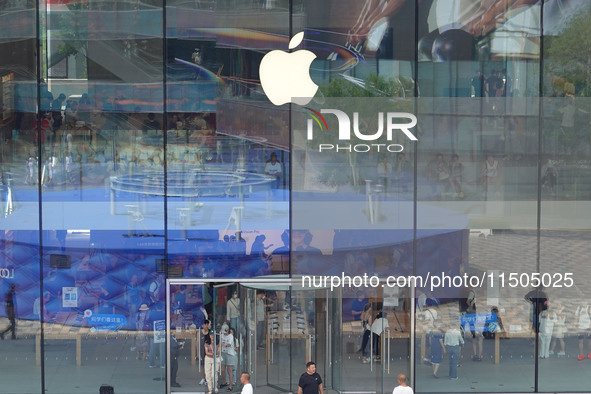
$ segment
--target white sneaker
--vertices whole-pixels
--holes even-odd
[[[206,385],[206,381],[203,377],[199,383],[201,385]]]
[[[549,355],[554,355],[554,351],[549,351]]]

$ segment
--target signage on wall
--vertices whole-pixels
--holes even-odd
[[[88,324],[92,326],[91,330],[92,332],[101,331],[116,331],[123,327],[127,324],[127,319],[125,316],[118,314],[94,314],[90,309],[84,311],[84,316],[87,320]]]
[[[65,307],[70,307],[74,308],[78,307],[78,288],[76,287],[62,287],[62,306]]]
[[[50,267],[55,268],[66,268],[66,269],[71,267],[71,257],[70,255],[62,254],[51,254],[50,257]]]
[[[154,343],[163,343],[165,342],[166,334],[166,324],[165,320],[157,320],[159,321],[154,321],[153,326]]]
[[[0,278],[7,279],[13,279],[14,277],[14,268],[0,268]]]
[[[318,111],[305,107],[313,113],[307,123],[307,141],[313,140],[314,120],[321,130],[328,131],[327,123],[322,114],[331,114],[337,117],[338,125],[338,142],[345,143],[340,145],[333,143],[318,143],[318,152],[336,152],[343,151],[360,153],[373,152],[387,152],[394,153],[403,151],[404,147],[400,144],[392,143],[394,132],[398,131],[403,133],[410,141],[417,141],[417,137],[409,130],[417,125],[417,117],[409,112],[378,112],[378,127],[375,133],[366,134],[360,131],[359,112],[353,112],[353,122],[345,112],[339,109],[322,109]],[[306,50],[300,50],[289,53],[275,49],[264,56],[259,67],[259,72],[262,89],[272,103],[278,106],[288,103],[293,103],[303,106],[309,104],[319,87],[312,80],[309,73],[312,61],[317,57],[313,52]],[[299,32],[289,41],[288,49],[293,49],[300,45],[304,37],[304,32]],[[351,139],[351,125],[355,138],[368,143],[354,144],[347,144]],[[387,143],[377,143],[384,133],[384,123]]]

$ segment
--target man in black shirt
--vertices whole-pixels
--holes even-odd
[[[299,380],[298,387],[298,394],[323,394],[323,389],[322,380],[320,376],[316,371],[316,366],[314,362],[311,361],[306,364],[306,372],[301,375]]]

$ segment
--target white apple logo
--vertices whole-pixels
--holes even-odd
[[[260,63],[259,72],[262,87],[265,93],[271,102],[278,106],[287,103],[292,102],[299,105],[306,105],[311,101],[317,90],[318,86],[312,80],[309,73],[310,66],[316,56],[313,52],[306,50],[300,50],[290,53],[278,50],[273,50],[265,55]],[[304,37],[304,32],[299,32],[289,41],[289,49],[293,49],[301,43]]]

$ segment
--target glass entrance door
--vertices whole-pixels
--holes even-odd
[[[244,345],[245,332],[241,319],[242,314],[241,309],[240,286],[238,283],[213,284],[213,325],[215,334],[219,341],[221,357],[221,362],[215,365],[214,369],[216,373],[214,378],[215,384],[221,390],[230,390],[234,391],[240,383],[240,371],[247,366],[244,357],[245,352]]]
[[[299,379],[306,369],[306,362],[314,361],[323,380],[325,389],[340,389],[339,384],[351,371],[342,358],[343,333],[342,298],[339,292],[332,292],[326,289],[308,289],[292,285],[288,278],[281,278],[276,281],[266,280],[247,282],[216,283],[211,280],[169,279],[167,289],[167,304],[166,325],[158,335],[159,341],[166,338],[166,353],[168,357],[166,367],[168,393],[204,393],[216,388],[223,392],[232,385],[233,391],[240,392],[240,372],[249,372],[254,389],[273,392],[297,392]],[[215,346],[220,348],[220,361],[213,363],[212,374],[205,375],[204,339],[205,335],[213,335]],[[212,386],[200,384],[209,378]],[[381,380],[382,375],[375,372],[374,378]]]
[[[409,288],[392,288],[378,286],[344,294],[332,294],[333,298],[329,303],[333,311],[342,311],[340,324],[335,318],[328,319],[333,337],[330,341],[332,344],[330,353],[333,387],[340,392],[366,392],[370,391],[389,392],[397,385],[396,376],[402,372],[410,378],[410,348],[412,333],[410,322],[410,308],[412,304]],[[339,324],[341,330],[334,330],[333,326]]]
[[[168,280],[167,287],[167,306],[166,325],[163,333],[155,333],[154,341],[163,341],[166,337],[166,354],[167,392],[200,393],[209,391],[205,385],[204,354],[204,338],[210,327],[205,324],[208,320],[213,318],[213,311],[211,307],[212,296],[208,284],[203,282],[175,280]]]
[[[333,338],[338,338],[340,334],[333,334],[340,332],[340,320],[336,305],[329,298],[329,292],[324,289],[317,290],[301,287],[285,278],[276,282],[254,283],[242,282],[240,292],[245,299],[244,310],[247,344],[244,358],[254,379],[252,381],[256,389],[267,389],[271,392],[297,392],[299,379],[306,369],[306,362],[314,361],[323,379],[325,388],[331,388],[333,372],[331,371]]]

